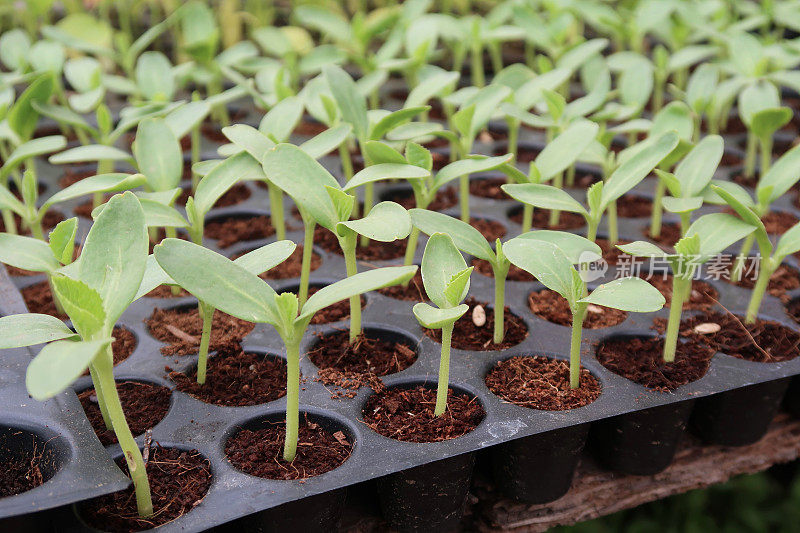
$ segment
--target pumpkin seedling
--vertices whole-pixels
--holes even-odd
[[[529,238],[519,237],[508,242],[505,247],[505,252],[512,263],[530,273],[549,289],[555,291],[567,300],[572,316],[572,324],[570,350],[570,387],[574,389],[579,387],[582,327],[589,305],[604,306],[630,312],[653,312],[662,308],[665,302],[663,295],[654,287],[641,278],[635,277],[620,278],[600,285],[590,293],[584,280],[573,265],[581,261],[580,255],[589,250],[599,255],[599,247],[592,251],[590,242],[579,243],[564,239],[549,241],[540,240],[534,235]]]
[[[347,276],[352,277],[357,273],[356,249],[358,234],[373,240],[388,242],[406,238],[411,231],[411,221],[406,210],[394,202],[380,202],[365,216],[358,220],[350,220],[355,204],[355,197],[345,192],[331,174],[311,156],[296,146],[289,144],[280,144],[267,152],[263,158],[264,171],[272,181],[292,198],[297,206],[304,221],[305,235],[299,294],[300,302],[305,302],[308,290],[308,282],[315,224],[319,224],[336,235],[346,263]],[[350,301],[350,343],[354,342],[361,332],[361,303],[359,297],[353,296]]]
[[[441,350],[437,389],[437,399],[434,412],[435,416],[441,416],[446,410],[449,378],[451,340],[455,322],[468,311],[469,306],[463,302],[469,292],[470,276],[474,267],[467,267],[466,262],[449,235],[442,233],[434,233],[427,242],[423,255],[421,273],[426,294],[437,307],[424,303],[417,303],[413,308],[413,312],[418,321],[423,327],[442,330]]]
[[[415,275],[417,267],[387,267],[357,274],[325,287],[314,294],[302,306],[297,296],[291,293],[278,294],[262,279],[225,257],[195,244],[175,239],[166,239],[154,249],[155,258],[166,273],[178,284],[208,304],[242,320],[273,325],[285,344],[287,361],[287,389],[286,432],[283,459],[290,462],[295,458],[298,439],[299,413],[299,371],[300,343],[314,314],[325,307],[349,298],[358,298],[360,294],[406,281]]]
[[[633,256],[655,258],[669,262],[673,276],[672,297],[665,341],[663,358],[667,362],[672,362],[675,358],[679,328],[683,304],[690,295],[692,282],[697,268],[731,245],[752,233],[755,227],[737,217],[724,213],[714,213],[699,217],[687,230],[685,236],[676,243],[674,254],[667,253],[656,245],[645,241],[637,241],[629,244],[616,246],[622,251]]]
[[[506,184],[501,187],[512,198],[535,207],[574,212],[582,215],[587,223],[587,238],[592,241],[596,239],[598,227],[603,214],[610,203],[618,199],[642,180],[678,145],[678,135],[673,132],[668,132],[657,138],[646,140],[642,149],[619,165],[606,182],[597,182],[586,191],[588,209],[565,191],[554,186],[538,183]]]
[[[26,383],[30,395],[37,400],[48,399],[62,392],[89,368],[103,418],[108,429],[113,429],[121,446],[135,489],[137,508],[142,517],[152,516],[153,510],[148,479],[141,453],[126,421],[118,395],[113,371],[112,330],[118,319],[135,298],[145,271],[148,246],[144,215],[137,199],[131,192],[111,198],[105,211],[98,217],[88,234],[79,261],[70,265],[72,277],[57,274],[52,277],[54,290],[78,335],[67,328],[61,321],[45,315],[32,314],[16,315],[0,318],[0,337],[3,347],[23,346],[49,342],[30,363],[27,370]]]
[[[743,172],[744,177],[752,178],[755,173],[757,151],[760,149],[760,176],[764,176],[770,169],[772,158],[773,134],[791,120],[793,113],[790,108],[780,106],[780,97],[777,87],[770,82],[761,80],[749,85],[739,93],[738,103],[739,115],[748,129],[745,165]]]

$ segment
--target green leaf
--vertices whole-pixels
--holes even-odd
[[[112,146],[100,145],[85,145],[66,150],[50,157],[48,161],[52,164],[68,164],[93,161],[128,161],[132,160],[131,154],[125,151]]]
[[[91,176],[83,179],[66,188],[59,191],[49,198],[45,203],[43,207],[45,210],[52,205],[73,199],[96,193],[106,193],[123,191],[135,188],[145,184],[147,181],[143,174],[110,173]]]
[[[4,181],[11,171],[26,160],[63,149],[66,145],[66,139],[60,135],[55,135],[38,138],[28,141],[16,147],[4,162],[0,175],[0,181]]]
[[[55,83],[53,74],[48,72],[35,79],[16,100],[9,110],[6,119],[11,128],[23,142],[30,140],[34,133],[38,122],[39,114],[33,106],[34,102],[39,103],[47,103],[54,89]]]
[[[146,226],[150,228],[157,228],[176,227],[181,228],[189,226],[187,222],[175,208],[162,202],[156,200],[145,198],[138,198],[143,211]],[[95,219],[106,209],[107,204],[101,204],[91,211],[92,218]]]
[[[265,135],[265,134],[253,127],[245,124],[236,124],[231,126],[223,127],[222,132],[233,144],[242,149],[259,162],[263,160],[264,155],[277,145]]]
[[[181,139],[192,131],[191,130],[199,125],[210,113],[211,107],[208,101],[193,101],[182,105],[171,111],[164,116],[164,120],[172,131],[176,139]]]
[[[452,139],[456,138],[452,132],[445,130],[441,124],[428,122],[412,122],[398,126],[386,134],[386,139],[390,141],[402,142],[420,139],[432,135]]]
[[[352,125],[355,136],[361,142],[365,142],[367,138],[369,125],[366,102],[365,98],[360,94],[354,80],[342,69],[335,65],[328,65],[323,68],[323,72],[341,113],[342,119]]]
[[[152,190],[159,191],[170,189],[178,186],[182,175],[183,165],[182,151],[179,142],[170,128],[163,119],[149,118],[139,123],[135,140],[132,147],[139,170],[147,177],[147,183]]]
[[[745,124],[750,127],[754,115],[761,110],[780,107],[780,97],[777,89],[775,85],[765,80],[759,80],[750,84],[739,93],[738,104],[739,115]]]
[[[367,216],[361,219],[341,222],[336,226],[341,236],[341,227],[346,227],[353,231],[370,239],[385,242],[390,242],[408,237],[412,229],[411,220],[407,211],[397,203],[389,201],[385,201],[377,204],[370,210]]]
[[[35,400],[44,401],[62,392],[85,372],[90,363],[114,340],[112,338],[87,341],[71,341],[63,340],[52,342],[44,347],[28,366],[26,374],[26,385],[28,392]]]
[[[798,145],[783,154],[770,168],[765,175],[760,178],[756,191],[758,192],[768,187],[772,188],[769,197],[770,204],[789,191],[794,184],[800,179],[800,145]]]
[[[27,65],[27,60],[28,52],[31,46],[31,42],[26,32],[21,29],[17,28],[5,32],[0,38],[0,59],[7,68],[11,71],[23,71]]]
[[[574,268],[570,260],[559,247],[554,244],[542,240],[524,239],[512,239],[503,246],[503,251],[511,263],[531,274],[548,288],[558,293],[574,305],[574,284],[575,279],[573,275]]]
[[[294,252],[296,245],[294,242],[287,240],[282,240],[262,246],[243,255],[233,261],[237,265],[254,274],[259,275],[282,263]]]
[[[710,63],[706,63],[699,66],[690,77],[686,89],[686,101],[693,111],[699,115],[704,113],[712,100],[719,78],[718,66]]]
[[[349,124],[343,124],[332,128],[328,129],[305,142],[300,145],[300,149],[308,154],[315,159],[318,159],[334,150],[344,142],[350,134],[353,127]]]
[[[150,51],[142,53],[136,64],[135,77],[139,89],[146,100],[167,101],[172,101],[175,89],[175,82],[172,71],[172,65],[167,57],[162,53],[155,51]]]
[[[502,190],[517,201],[540,208],[573,212],[581,214],[585,216],[589,214],[582,205],[565,191],[556,187],[544,184],[524,183],[526,184],[505,184],[501,186]]]
[[[378,140],[383,138],[387,133],[413,118],[413,117],[430,109],[430,106],[419,106],[421,107],[405,108],[389,113],[378,121],[371,129],[368,136],[373,140]]]
[[[593,122],[586,120],[579,120],[574,122],[562,133],[552,141],[548,143],[535,159],[535,164],[545,182],[572,165],[595,138],[599,130],[599,126]]]
[[[581,299],[578,303],[594,304],[630,312],[654,312],[660,310],[665,303],[665,298],[653,285],[638,277],[629,277],[613,280],[607,283],[599,285],[589,296]]]
[[[603,187],[601,206],[603,208],[623,195],[645,178],[678,144],[678,135],[673,132],[669,132],[659,137],[649,145],[647,149],[641,151],[621,164],[612,174]]]
[[[382,164],[395,164],[402,165],[408,162],[398,150],[390,146],[384,142],[372,140],[366,142],[363,148],[365,157],[371,162],[371,166]]]
[[[663,249],[650,242],[644,241],[636,241],[623,245],[617,245],[617,248],[629,255],[638,257],[642,257],[665,258],[670,256]]]
[[[436,175],[431,190],[435,191],[439,189],[447,183],[462,176],[497,169],[512,160],[512,154],[506,154],[506,155],[494,157],[478,157],[463,159],[449,164],[442,168]]]
[[[752,114],[750,128],[754,135],[760,139],[769,138],[777,131],[787,124],[793,116],[793,111],[787,107],[777,107],[775,108],[769,108],[758,111]]]
[[[154,255],[160,266],[175,282],[200,300],[228,314],[250,322],[275,324],[279,323],[279,311],[275,302],[276,293],[268,284],[246,269],[223,256],[196,244],[176,239],[166,239],[154,248]]]
[[[700,208],[703,203],[703,197],[670,197],[668,196],[661,199],[662,206],[668,211],[674,213],[683,213],[692,212]]]
[[[195,208],[204,216],[225,193],[242,178],[255,173],[263,175],[263,169],[259,163],[246,153],[239,153],[225,160],[217,165],[206,175],[200,180],[194,195]]]
[[[304,152],[299,148],[290,144],[280,144],[265,155],[263,162],[263,169],[269,180],[293,198],[296,204],[304,209],[315,219],[317,223],[329,230],[335,231],[335,226],[340,220],[326,187],[339,188],[338,183],[328,171],[312,157]]]
[[[694,128],[691,109],[684,103],[680,101],[673,101],[668,104],[660,111],[655,115],[650,132],[650,137],[658,137],[670,131],[676,131],[681,139],[690,139]]]
[[[426,178],[431,175],[429,171],[414,165],[407,164],[385,163],[381,163],[367,167],[355,174],[351,180],[342,188],[346,191],[350,191],[365,184],[390,179],[404,179],[409,180]]]
[[[63,264],[68,264],[72,262],[78,225],[78,221],[77,217],[73,217],[57,224],[54,229],[50,232],[48,245],[52,253],[56,260]]]
[[[425,303],[416,303],[412,310],[419,323],[425,328],[434,329],[440,329],[444,326],[453,323],[466,313],[469,309],[468,304],[461,304],[455,307],[442,309],[436,308]]]
[[[47,243],[38,239],[5,233],[0,233],[0,262],[22,269],[37,272],[52,272],[61,267]]]
[[[468,293],[469,287],[469,280],[467,280],[460,294],[455,297],[451,294],[449,299],[446,293],[454,278],[468,270],[466,263],[451,237],[445,233],[433,233],[427,243],[423,255],[421,273],[425,290],[428,298],[440,308],[451,308],[462,302]]]
[[[298,97],[290,97],[284,99],[279,102],[264,116],[259,125],[258,131],[265,135],[271,136],[278,142],[286,142],[302,117],[304,106],[302,99]]]
[[[102,332],[106,317],[104,305],[99,293],[81,281],[64,276],[52,276],[51,282],[57,297],[76,330],[84,338],[89,338]]]
[[[0,185],[0,209],[8,209],[16,213],[22,217],[27,216],[28,211],[25,205],[24,205],[4,186]]]
[[[691,224],[686,233],[687,238],[698,234],[700,238],[700,253],[706,260],[712,256],[717,254],[753,232],[756,228],[737,217],[724,213],[713,213],[704,215]]]
[[[675,171],[675,176],[680,184],[681,196],[690,197],[698,196],[709,184],[721,160],[724,149],[724,143],[722,137],[715,135],[709,135],[701,140],[686,156],[678,165]]]
[[[608,44],[608,39],[598,38],[586,41],[576,46],[569,50],[560,57],[556,63],[557,67],[568,70],[573,72],[592,57],[605,49]]]
[[[59,319],[50,315],[27,313],[0,317],[0,349],[24,347],[57,340],[78,338],[78,336]]]
[[[303,306],[295,323],[299,324],[310,318],[318,311],[335,303],[366,292],[404,283],[412,278],[417,270],[417,266],[400,266],[398,267],[387,267],[375,269],[357,274],[324,287],[312,295]]]
[[[205,3],[198,1],[191,1],[183,6],[182,10],[181,23],[183,42],[183,48],[197,61],[202,64],[212,61],[216,53],[219,39],[219,32],[213,12]]]
[[[404,104],[404,108],[411,108],[421,106],[427,104],[430,100],[447,92],[452,91],[460,76],[460,72],[453,72],[440,70],[429,76],[416,85],[409,93]]]
[[[443,213],[416,208],[409,211],[413,225],[428,236],[438,232],[445,233],[449,235],[458,249],[472,256],[494,263],[497,259],[494,251],[481,233],[469,224]]]
[[[144,271],[148,253],[148,239],[143,211],[134,193],[127,192],[110,198],[106,208],[94,222],[85,240],[79,263],[79,279],[98,292],[103,300],[106,312],[106,327],[111,328],[133,299],[140,285]]]
[[[775,249],[775,257],[780,261],[785,257],[800,251],[800,223],[797,223],[784,233],[779,239]]]
[[[598,258],[602,256],[602,249],[595,243],[586,238],[573,233],[563,231],[547,230],[534,230],[522,234],[511,240],[541,240],[555,245],[562,251],[572,264],[578,264],[586,260],[587,257],[593,257]]]
[[[57,105],[53,105],[45,103],[33,102],[33,108],[41,114],[51,118],[59,123],[69,125],[87,131],[92,132],[93,136],[97,134],[97,130],[90,126],[79,114],[68,108]]]

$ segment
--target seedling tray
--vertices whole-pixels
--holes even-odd
[[[594,403],[569,411],[540,411],[506,403],[489,391],[483,379],[496,362],[517,355],[539,354],[567,360],[570,329],[535,317],[527,306],[528,293],[543,288],[539,283],[507,282],[506,305],[529,329],[526,340],[501,352],[452,350],[451,379],[452,388],[476,396],[485,410],[485,419],[473,432],[449,441],[422,444],[396,441],[375,433],[362,422],[362,409],[372,390],[362,387],[354,398],[332,398],[332,390],[315,380],[318,371],[308,358],[301,357],[300,411],[316,422],[345,433],[354,445],[351,457],[338,469],[300,482],[261,479],[237,471],[224,456],[225,441],[240,428],[260,419],[282,421],[286,398],[250,407],[225,407],[207,404],[180,392],[173,392],[167,416],[152,429],[152,440],[163,446],[198,450],[211,462],[212,484],[202,503],[189,513],[161,527],[158,531],[199,531],[289,502],[524,437],[658,406],[690,400],[738,388],[800,374],[800,358],[780,363],[755,363],[717,353],[706,376],[669,393],[653,392],[606,369],[595,359],[594,348],[600,340],[620,334],[653,335],[652,319],[667,316],[667,309],[653,314],[630,314],[619,326],[583,332],[583,365],[602,383],[602,393]],[[28,401],[20,377],[25,365],[20,351],[3,358],[16,361],[14,371],[5,371],[16,379],[13,386],[3,387],[2,394],[22,398],[7,404],[25,406],[24,415],[37,423],[48,413],[56,419],[47,426],[62,435],[74,463],[38,491],[48,493],[47,502],[25,507],[26,494],[1,501],[0,509],[13,508],[12,514],[70,502],[123,488],[125,483],[92,436],[72,391],[44,404]],[[418,350],[418,360],[407,369],[383,378],[387,387],[422,384],[435,386],[441,346],[426,336],[411,313],[412,302],[396,300],[377,293],[368,293],[362,319],[367,332],[405,338]],[[164,345],[149,334],[143,321],[156,309],[197,304],[193,297],[165,299],[142,298],[128,309],[118,323],[136,334],[137,349],[114,370],[117,381],[136,380],[173,387],[164,366],[183,372],[196,362],[193,356],[164,357],[158,349]],[[472,215],[497,220],[508,228],[507,239],[521,230],[506,215],[516,202],[471,197]],[[284,358],[282,342],[272,329],[259,324],[243,341],[243,349]],[[239,205],[213,210],[208,217],[269,213],[266,191],[249,182],[252,197]],[[344,259],[315,247],[323,262],[311,276],[311,283],[330,283],[345,276]],[[743,312],[750,292],[721,281],[709,281],[719,292],[719,302],[732,312]],[[491,306],[493,299],[493,280],[475,272],[469,294]],[[779,300],[766,295],[761,315],[796,328]],[[301,347],[301,354],[307,352],[322,334],[345,330],[347,321],[311,327]],[[620,238],[634,240],[642,238],[647,219],[619,219]],[[293,218],[287,201],[288,239],[302,243],[301,222]],[[220,252],[230,255],[264,244],[272,239],[241,242]],[[61,170],[43,163],[41,175],[53,186]],[[298,279],[270,282],[277,291],[294,289]],[[655,182],[647,179],[632,192],[649,197]],[[541,137],[523,130],[520,145],[542,143]],[[18,288],[43,280],[40,276],[13,279]],[[798,214],[788,198],[782,198],[774,207]],[[498,143],[478,143],[476,151],[491,153]],[[395,188],[397,184],[376,186],[376,198]],[[322,160],[332,172],[340,173],[334,158]],[[73,386],[79,391],[91,386],[87,376]],[[76,521],[67,531],[82,531],[86,527]],[[120,455],[119,446],[107,447],[111,457]],[[82,219],[79,236],[88,230],[88,221]],[[419,263],[425,241],[423,235],[416,258]],[[62,420],[51,413],[73,413]],[[101,491],[95,487],[97,478],[105,481]],[[70,204],[58,208],[69,216]],[[792,298],[800,296],[800,290],[789,293]],[[613,279],[613,265],[606,279]],[[53,483],[64,477],[63,486]],[[721,168],[720,178],[730,170]],[[797,267],[794,257],[787,261]]]

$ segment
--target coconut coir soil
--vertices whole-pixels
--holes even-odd
[[[202,321],[196,306],[156,309],[145,322],[150,333],[157,339],[168,344],[160,349],[162,354],[166,356],[196,354],[199,348],[200,339],[202,334]],[[241,339],[252,331],[254,324],[231,316],[217,310],[213,316],[210,340],[209,350],[213,351],[237,345]]]
[[[545,320],[568,327],[572,327],[572,314],[567,300],[554,291],[544,289],[540,291],[531,293],[528,298],[529,307],[534,314]],[[586,329],[596,329],[614,326],[624,321],[627,316],[627,312],[602,306],[593,305],[588,308],[582,327]]]
[[[518,344],[528,336],[527,327],[521,319],[512,314],[508,307],[505,308],[504,317],[505,336],[503,342],[499,344],[493,344],[494,317],[493,310],[484,302],[479,302],[473,297],[469,297],[465,302],[469,307],[468,311],[455,322],[451,346],[458,349],[479,351],[496,350],[502,350]],[[486,319],[485,325],[476,326],[472,316],[474,308],[479,304],[485,309]],[[441,343],[441,330],[424,329],[425,334],[437,342]]]

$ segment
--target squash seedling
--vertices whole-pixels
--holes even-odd
[[[752,233],[755,227],[737,217],[724,213],[714,213],[699,217],[688,229],[685,236],[675,244],[675,254],[669,254],[654,244],[644,241],[638,241],[624,245],[616,245],[620,250],[632,256],[654,258],[668,262],[673,274],[672,297],[666,333],[663,357],[666,362],[674,362],[683,304],[690,294],[692,281],[697,268],[731,245]]]
[[[89,368],[103,418],[108,429],[113,429],[121,446],[134,485],[138,512],[143,518],[152,515],[153,509],[148,479],[141,453],[126,421],[114,381],[112,345],[112,330],[121,315],[135,298],[145,270],[148,246],[144,215],[137,199],[131,192],[111,198],[105,211],[98,217],[88,234],[79,260],[71,266],[74,277],[55,274],[52,278],[54,289],[76,331],[77,336],[59,320],[36,314],[14,315],[0,318],[0,335],[5,347],[30,345],[50,341],[28,365],[26,383],[30,395],[37,400],[45,400],[62,392]]]
[[[760,163],[759,176],[765,175],[769,170],[772,160],[773,134],[791,120],[793,113],[790,108],[780,106],[780,97],[777,87],[770,82],[762,80],[749,85],[739,93],[738,103],[739,115],[748,129],[745,164],[743,174],[744,178],[752,178],[755,174],[757,153],[761,151],[758,159]]]
[[[304,223],[305,232],[299,301],[305,303],[308,290],[308,283],[315,225],[318,224],[336,235],[345,260],[347,276],[354,276],[357,272],[356,248],[358,235],[384,242],[390,242],[408,237],[411,230],[411,221],[406,210],[394,202],[380,202],[363,218],[350,221],[356,198],[345,192],[331,174],[311,156],[296,146],[289,144],[280,144],[267,152],[263,158],[264,171],[274,183],[293,199],[299,210]],[[353,296],[350,301],[350,343],[354,342],[361,333],[361,304],[359,296]]]
[[[642,142],[647,145],[621,164],[613,173],[606,182],[597,182],[586,191],[588,209],[565,191],[554,186],[538,183],[506,184],[501,187],[512,198],[535,207],[579,213],[585,218],[587,225],[587,238],[592,241],[596,240],[598,226],[607,207],[646,177],[678,144],[678,135],[672,131],[659,137]]]
[[[588,250],[599,254],[599,246],[596,251],[578,243],[538,240],[535,235],[530,238],[519,237],[508,242],[504,248],[510,262],[528,272],[549,289],[555,291],[567,300],[572,316],[572,323],[570,349],[570,388],[579,388],[582,327],[589,305],[598,305],[630,312],[653,312],[662,308],[665,302],[664,296],[653,286],[641,278],[631,277],[616,279],[600,285],[589,294],[587,284],[573,265],[580,261],[580,255]],[[573,244],[570,248],[561,249],[564,244]]]
[[[404,179],[408,181],[414,195],[416,206],[420,209],[426,209],[435,198],[439,190],[449,182],[465,175],[499,168],[511,162],[511,155],[492,157],[480,157],[458,160],[447,165],[434,175],[432,171],[433,160],[430,152],[420,145],[413,142],[407,143],[405,157],[386,144],[375,141],[367,142],[366,149],[370,154],[375,164],[359,172],[345,184],[343,191],[348,192],[365,184],[390,179]],[[404,265],[411,265],[415,257],[420,229],[414,226],[409,237],[404,260]]]
[[[746,312],[745,323],[754,324],[771,277],[786,257],[800,251],[800,223],[796,224],[780,236],[775,246],[771,241],[764,225],[751,203],[746,201],[751,197],[733,194],[720,186],[712,185],[711,189],[729,205],[747,223],[755,228],[753,235],[759,249],[760,259],[758,274]],[[741,266],[738,274],[741,278]]]
[[[388,267],[361,273],[322,288],[301,305],[297,296],[291,293],[277,294],[265,281],[223,256],[195,244],[175,239],[166,239],[154,249],[155,258],[166,273],[178,284],[208,304],[242,320],[273,325],[285,344],[287,361],[287,389],[286,432],[283,459],[290,463],[295,457],[298,439],[299,415],[299,371],[300,343],[314,314],[325,307],[349,298],[358,298],[360,294],[406,281],[415,275],[417,267]]]
[[[455,322],[468,311],[469,306],[463,302],[469,292],[470,276],[474,267],[467,267],[466,262],[449,235],[442,233],[434,233],[427,242],[423,255],[421,273],[426,294],[435,307],[425,303],[417,303],[413,308],[413,312],[419,323],[425,328],[442,330],[441,352],[437,388],[437,398],[434,412],[434,416],[440,416],[446,411],[449,377],[451,340]]]

